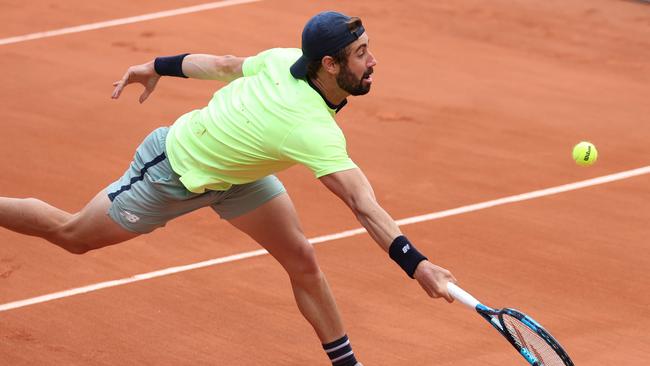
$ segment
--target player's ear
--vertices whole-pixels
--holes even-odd
[[[324,70],[328,73],[332,75],[334,75],[338,74],[340,65],[335,61],[333,57],[329,56],[324,56],[321,61],[321,64]]]

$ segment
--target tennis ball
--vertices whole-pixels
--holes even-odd
[[[582,141],[574,146],[573,151],[573,158],[578,165],[583,166],[590,166],[596,162],[598,156],[598,152],[595,146],[591,142]]]

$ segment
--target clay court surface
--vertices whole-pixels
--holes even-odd
[[[171,124],[181,113],[204,106],[221,83],[164,78],[146,104],[138,105],[139,86],[130,86],[119,101],[111,100],[112,82],[120,78],[128,66],[160,56],[185,52],[251,55],[269,47],[299,47],[301,27],[312,14],[330,8],[363,17],[378,62],[370,95],[352,99],[337,119],[347,137],[349,154],[367,174],[382,205],[398,220],[650,166],[650,5],[612,0],[486,1],[308,1],[266,0],[84,32],[1,45],[0,196],[38,197],[73,212],[126,170],[136,146],[154,127]],[[650,355],[650,174],[404,226],[403,230],[432,261],[453,271],[462,286],[489,305],[515,307],[532,315],[557,337],[578,365],[648,365]],[[0,312],[0,365],[328,365],[318,340],[294,304],[287,276],[270,256],[264,255],[7,310]],[[489,325],[460,305],[430,299],[364,234],[317,244],[316,251],[338,301],[357,356],[366,365],[524,365],[524,361]],[[0,304],[259,249],[258,245],[206,209],[181,218],[148,236],[76,257],[42,240],[0,230]],[[195,5],[201,1],[13,1],[2,1],[0,39]],[[347,208],[300,166],[279,174],[296,204],[307,236],[313,238],[360,227]],[[591,168],[578,168],[569,157],[572,145],[588,139],[599,147],[600,160]]]

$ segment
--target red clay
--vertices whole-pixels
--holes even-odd
[[[649,165],[650,147],[650,14],[646,5],[615,0],[522,2],[457,0],[395,2],[389,1],[267,1],[94,31],[1,46],[3,75],[0,150],[0,196],[38,197],[73,212],[125,170],[137,144],[152,128],[172,123],[182,112],[203,106],[219,83],[165,78],[145,105],[137,105],[138,87],[130,87],[119,101],[110,100],[111,85],[128,66],[160,55],[186,52],[247,55],[275,46],[298,46],[303,23],[318,10],[335,9],[363,17],[378,64],[373,89],[367,97],[353,98],[338,118],[348,140],[350,154],[368,175],[382,204],[396,218],[409,217]],[[464,287],[491,306],[513,306],[533,315],[558,338],[578,365],[646,365],[650,356],[650,293],[650,242],[650,176],[642,177],[405,227],[404,232],[437,263],[452,270]],[[0,365],[327,365],[317,339],[294,305],[286,275],[272,258],[265,256],[90,293],[0,313]],[[367,365],[519,365],[524,363],[489,326],[461,306],[428,299],[366,235],[319,245],[317,253],[336,295],[357,355]],[[0,230],[0,304],[79,286],[255,249],[257,245],[206,210],[179,219],[154,234],[82,256],[73,256],[43,241]],[[110,8],[91,2],[40,1],[17,4],[0,14],[0,38],[191,5],[191,1],[168,1],[162,10],[156,2],[112,2]],[[280,174],[297,206],[309,238],[359,226],[347,209],[302,167]],[[572,145],[583,139],[594,141],[600,152],[600,162],[588,169],[576,167],[569,156]]]

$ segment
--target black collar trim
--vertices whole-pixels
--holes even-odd
[[[338,113],[347,103],[347,98],[343,100],[340,104],[336,105],[332,103],[326,98],[318,87],[314,84],[313,83],[309,77],[305,78],[308,83],[322,98],[325,102],[329,108],[335,110],[335,113]]]

